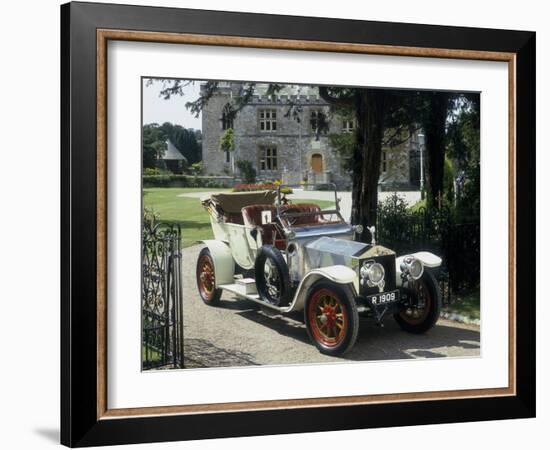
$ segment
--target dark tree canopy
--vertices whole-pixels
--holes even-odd
[[[161,125],[155,123],[143,125],[143,167],[155,167],[157,159],[161,157],[166,149],[166,141],[169,139],[186,159],[189,164],[193,164],[202,160],[202,153],[201,144],[202,136],[199,130],[187,129],[179,125],[166,122]]]

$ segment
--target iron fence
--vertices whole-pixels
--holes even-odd
[[[142,370],[164,367],[183,368],[183,321],[182,298],[181,263],[181,230],[179,226],[151,221],[144,220],[142,231]]]
[[[458,221],[448,209],[432,211],[422,208],[416,212],[400,213],[391,213],[379,212],[377,223],[377,239],[400,254],[422,250],[431,251],[443,257],[443,264],[437,274],[444,304],[452,302],[454,293],[475,288],[479,284],[480,276],[480,234],[479,221]]]

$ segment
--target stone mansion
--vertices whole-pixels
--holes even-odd
[[[223,82],[202,110],[203,160],[203,173],[207,175],[239,175],[234,163],[239,160],[250,160],[257,173],[257,179],[269,181],[280,179],[285,184],[298,184],[302,181],[313,183],[335,182],[340,190],[351,187],[351,175],[342,168],[341,156],[330,144],[329,134],[354,133],[355,121],[329,113],[329,105],[319,97],[318,88],[300,85],[287,85],[275,95],[267,96],[267,84],[257,84],[252,100],[237,113],[233,120],[228,117],[227,112],[233,97],[239,95],[242,84],[237,82]],[[400,146],[383,149],[379,184],[381,188],[401,190],[418,189],[419,178],[418,135],[414,133]],[[220,139],[227,128],[232,128],[234,132],[234,151],[226,152],[220,151]],[[286,116],[289,100],[301,106],[301,120]],[[327,118],[328,132],[319,134],[316,129],[320,114]]]

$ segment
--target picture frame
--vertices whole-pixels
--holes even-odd
[[[535,33],[531,32],[333,19],[85,3],[75,2],[61,6],[61,175],[61,443],[72,447],[321,431],[534,417],[535,413],[535,103]],[[115,40],[245,48],[258,48],[436,58],[505,61],[509,70],[509,197],[509,384],[507,388],[343,397],[310,398],[210,404],[197,406],[183,405],[114,410],[107,405],[107,219],[107,117],[106,113],[107,43]]]

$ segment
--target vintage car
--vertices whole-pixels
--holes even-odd
[[[202,204],[209,213],[215,239],[201,241],[205,246],[197,258],[196,277],[199,294],[204,304],[217,305],[224,290],[262,305],[281,314],[302,310],[308,334],[311,340],[322,353],[330,355],[341,355],[352,348],[358,335],[359,315],[371,316],[380,326],[387,315],[392,315],[403,330],[413,333],[422,333],[433,327],[439,316],[441,304],[440,292],[433,272],[441,263],[441,258],[431,253],[422,251],[397,257],[395,252],[375,242],[374,227],[369,228],[372,238],[370,243],[354,241],[355,234],[362,232],[362,227],[349,225],[342,217],[335,187],[333,208],[323,210],[316,204],[292,202],[289,195],[282,194],[280,189],[251,192],[216,193],[202,199]]]

